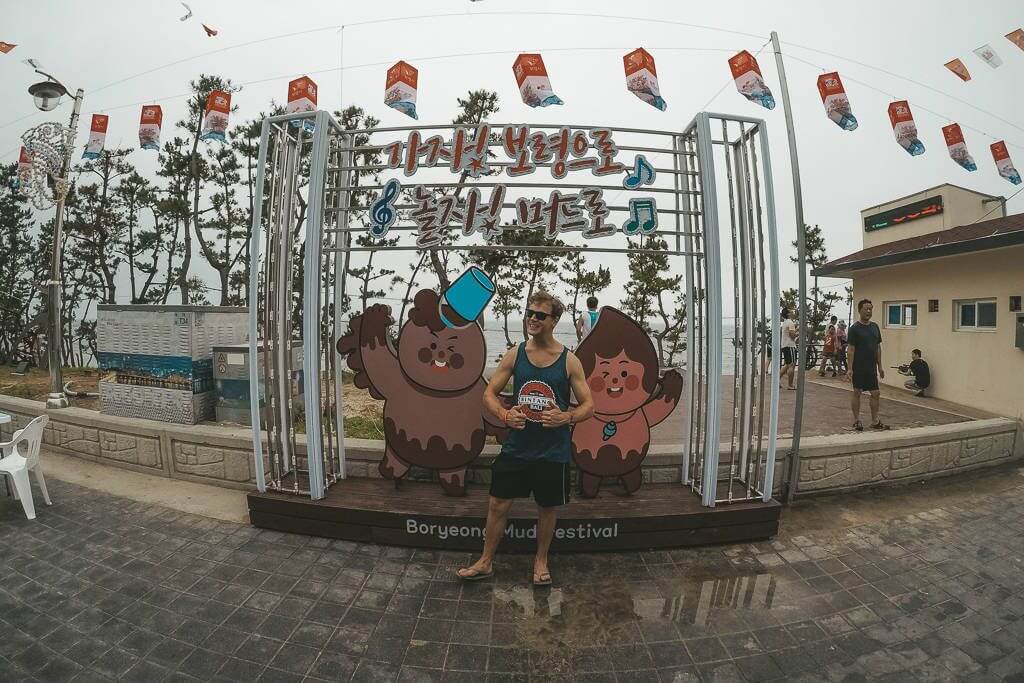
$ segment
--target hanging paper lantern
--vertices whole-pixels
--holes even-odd
[[[967,68],[959,58],[956,58],[945,64],[944,66],[960,78],[964,82],[971,80],[971,76]]]
[[[416,108],[418,77],[418,69],[403,61],[399,61],[389,68],[387,72],[385,91],[385,104],[409,116],[414,119],[418,119]]]
[[[26,172],[31,168],[32,160],[26,148],[23,145],[20,149],[18,164],[18,170],[19,176],[22,172]]]
[[[732,75],[738,92],[748,99],[770,110],[775,107],[775,102],[770,90],[763,80],[756,58],[747,51],[743,50],[728,60]]]
[[[222,142],[226,142],[226,132],[228,124],[231,97],[230,93],[218,90],[212,90],[208,96],[202,125],[201,140],[216,140]]]
[[[28,187],[31,180],[31,174],[32,160],[26,148],[23,145],[20,149],[16,175],[11,184],[12,189],[17,190],[22,187]]]
[[[92,114],[89,138],[87,144],[82,156],[83,159],[93,159],[98,158],[103,150],[108,126],[109,116],[102,114]]]
[[[999,56],[989,44],[985,44],[975,49],[974,53],[987,63],[991,68],[997,68],[1002,65],[1002,61]]]
[[[315,111],[317,103],[317,86],[315,82],[307,76],[304,76],[294,80],[289,83],[286,110],[287,113],[299,113],[311,111]]]
[[[1024,50],[1024,29],[1017,29],[1005,35],[1006,38],[1022,50]]]
[[[887,109],[897,142],[912,156],[923,154],[925,150],[923,143],[918,138],[918,132],[908,102],[904,100],[891,103]]]
[[[142,107],[140,120],[139,135],[140,149],[155,150],[159,151],[160,145],[160,137],[162,122],[162,108],[158,105],[146,105]]]
[[[307,75],[289,82],[288,95],[286,113],[298,113],[315,111],[317,104],[317,85]],[[312,119],[303,119],[304,129],[311,131],[316,127]],[[291,125],[297,128],[300,122],[292,120]]]
[[[662,111],[666,110],[667,104],[660,94],[654,59],[645,49],[639,48],[623,56],[627,89],[643,101]]]
[[[856,130],[858,123],[852,112],[851,106],[840,78],[836,71],[818,76],[817,84],[820,95],[828,117],[843,129],[849,131]]]
[[[978,170],[975,162],[968,152],[960,126],[956,122],[942,128],[942,132],[945,140],[950,157],[958,164],[965,169],[972,172]]]
[[[1015,185],[1022,184],[1021,176],[1018,170],[1014,167],[1006,145],[1004,141],[999,141],[991,145],[991,151],[996,165],[1000,175]]]
[[[532,107],[545,107],[551,105],[561,105],[565,103],[554,94],[546,70],[541,54],[524,54],[519,55],[513,64],[513,69],[523,102]]]

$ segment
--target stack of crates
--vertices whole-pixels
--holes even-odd
[[[213,350],[214,356],[213,376],[216,389],[216,418],[218,422],[227,422],[247,425],[251,425],[249,359],[249,345],[216,346]],[[297,342],[292,346],[291,355],[292,378],[291,383],[291,394],[296,405],[301,404],[303,352],[301,342]],[[260,410],[264,408],[265,393],[263,355],[262,350],[258,355],[258,372],[259,382],[258,391]]]
[[[242,343],[247,340],[248,312],[244,307],[134,305],[99,305],[97,319],[97,360],[102,375],[99,383],[100,409],[103,414],[143,418],[185,424],[194,424],[214,417],[216,398],[213,376],[213,346]]]

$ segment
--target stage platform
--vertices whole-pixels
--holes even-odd
[[[481,546],[489,496],[485,486],[471,486],[464,498],[445,497],[436,483],[405,481],[398,489],[388,480],[353,478],[332,485],[323,501],[311,501],[309,497],[273,492],[247,494],[251,524],[261,528],[386,545],[457,550],[478,550]],[[698,496],[681,484],[645,484],[635,495],[627,496],[613,486],[607,486],[596,499],[575,498],[561,511],[552,548],[559,551],[643,550],[762,540],[777,534],[781,505],[776,501],[720,504],[714,508],[702,507]],[[504,551],[532,551],[535,541],[535,507],[531,500],[516,501],[500,549]]]

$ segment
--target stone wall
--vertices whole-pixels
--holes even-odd
[[[196,426],[178,425],[142,419],[117,417],[77,408],[47,410],[44,403],[0,395],[0,411],[12,416],[12,423],[0,425],[0,438],[7,440],[16,431],[40,414],[47,413],[51,419],[44,432],[44,448],[56,452],[146,473],[249,490],[256,483],[251,444],[251,431],[247,429],[200,425]]]
[[[250,490],[256,482],[249,428],[214,425],[185,426],[142,419],[116,417],[76,408],[47,411],[44,403],[0,395],[0,411],[13,416],[13,423],[0,426],[0,438],[5,440],[39,414],[48,413],[51,420],[43,436],[46,449],[123,468],[187,480]],[[802,440],[797,496],[843,491],[949,475],[1024,458],[1024,440],[1020,423],[1007,417],[885,432],[809,437]],[[347,472],[350,477],[377,477],[382,444],[381,440],[346,439]],[[644,463],[644,481],[648,483],[680,482],[680,458],[678,448],[661,445],[652,447]],[[489,467],[499,448],[490,444],[469,470],[467,481],[483,485],[489,482]],[[785,459],[791,441],[784,439],[778,441],[778,454],[774,478],[774,493],[781,493],[787,470]],[[727,472],[728,450],[720,454],[721,475]],[[413,469],[412,478],[431,479],[432,473]],[[300,434],[299,453],[304,455],[304,440]]]
[[[990,419],[892,431],[803,438],[801,442],[798,495],[853,490],[888,484],[915,481],[954,474],[1024,458],[1024,438],[1020,422],[1007,418]],[[785,470],[781,465],[776,477],[776,492],[780,492]],[[779,454],[785,453],[790,446],[789,440],[779,441]]]

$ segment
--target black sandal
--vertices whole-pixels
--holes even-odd
[[[890,426],[885,424],[879,421],[871,425],[871,428],[878,431],[890,430],[891,428]]]
[[[855,431],[862,432],[864,428],[861,422],[862,421],[857,420],[853,425],[853,427],[852,427]]]
[[[457,570],[456,573],[461,580],[470,582],[483,580],[491,577],[494,573],[493,567],[486,572],[469,567],[465,567]],[[463,574],[463,570],[472,573]]]
[[[548,587],[552,585],[552,579],[550,573],[546,571],[540,574],[533,574],[533,585],[536,587]]]

